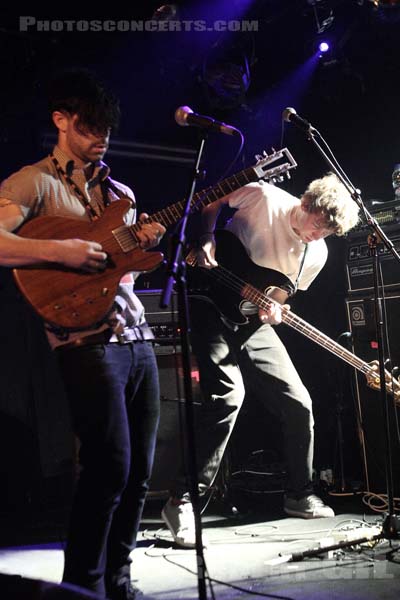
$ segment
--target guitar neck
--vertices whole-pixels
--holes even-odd
[[[225,179],[216,185],[204,189],[194,194],[191,204],[191,211],[197,211],[204,207],[251,182],[260,180],[254,169],[250,167]],[[180,201],[155,213],[147,218],[145,222],[149,223],[154,222],[160,223],[166,228],[178,222],[182,216],[184,207],[184,201]],[[133,225],[132,228],[135,232],[141,225]]]
[[[349,364],[364,374],[370,374],[372,370],[370,365],[339,344],[292,312],[283,308],[282,311],[282,321],[286,324],[307,337]],[[264,294],[252,286],[246,285],[245,292],[246,299],[252,302],[261,308],[266,309],[273,301]]]
[[[288,149],[285,148],[279,151],[275,151],[269,156],[264,152],[263,156],[257,156],[258,162],[254,165],[239,172],[225,179],[214,186],[210,186],[196,193],[191,200],[190,212],[197,211],[249,183],[263,179],[274,182],[282,180],[284,175],[288,174],[289,170],[295,168],[297,164]],[[144,223],[158,222],[166,228],[176,223],[182,218],[185,204],[183,200],[161,210],[146,218]],[[125,253],[131,250],[137,246],[139,240],[137,234],[143,224],[143,220],[130,226],[123,225],[112,232]],[[269,166],[284,158],[286,162]]]

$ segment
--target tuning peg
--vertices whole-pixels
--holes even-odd
[[[289,179],[291,179],[291,175],[289,171],[287,171],[286,174],[287,179],[291,180]]]
[[[256,153],[255,158],[257,161],[261,161],[263,158],[263,156],[259,154],[257,154]]]

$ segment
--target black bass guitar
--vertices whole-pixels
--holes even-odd
[[[249,305],[266,310],[275,301],[268,296],[268,289],[272,287],[282,288],[290,295],[293,290],[293,285],[287,277],[277,271],[261,267],[253,263],[239,239],[229,231],[222,230],[216,232],[216,259],[219,265],[211,269],[198,268],[194,269],[200,277],[196,284],[201,291],[192,290],[192,295],[205,296],[211,300],[221,314],[235,324],[242,325],[249,323]],[[369,386],[374,389],[380,389],[379,369],[377,361],[367,363],[295,314],[290,310],[282,307],[282,322],[294,329],[321,346],[365,375]],[[400,405],[400,382],[385,370],[386,389],[389,394],[393,395],[396,403]],[[191,252],[186,259],[187,264],[192,267],[196,267],[195,252]]]

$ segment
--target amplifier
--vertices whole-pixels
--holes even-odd
[[[369,209],[371,214],[382,228],[392,225],[400,224],[400,199],[396,199],[388,202],[380,202]],[[369,225],[365,223],[362,223],[353,228],[348,235],[352,240],[354,237],[365,236],[369,233]]]
[[[358,433],[365,478],[366,490],[380,494],[386,492],[386,481],[385,474],[387,462],[387,457],[385,443],[385,421],[380,393],[367,386],[365,377],[361,372],[354,373],[355,381],[356,403],[358,416],[357,421]],[[378,359],[378,354],[375,327],[374,304],[372,297],[346,299],[349,326],[352,334],[352,343],[354,353],[367,362]],[[400,294],[395,294],[386,296],[386,305],[388,336],[393,365],[400,365]],[[398,423],[400,416],[400,407],[395,407],[394,402],[389,402],[388,418],[390,438],[390,448],[393,470],[395,496],[400,495],[400,439],[398,429]]]
[[[348,238],[347,245],[346,273],[347,277],[348,293],[362,292],[370,292],[373,288],[373,263],[369,247],[367,241],[367,232],[364,232],[363,236],[358,238],[353,234]],[[377,246],[377,251],[380,259],[383,281],[385,288],[393,291],[400,286],[400,266],[381,242]],[[397,251],[400,251],[400,225],[395,225],[385,227],[385,232],[393,243]]]
[[[173,340],[178,340],[180,332],[178,320],[177,295],[175,292],[171,295],[171,302],[169,308],[163,309],[159,306],[162,290],[158,289],[147,289],[143,290],[135,290],[136,294],[144,306],[145,310],[146,320],[151,327],[157,342],[162,343],[169,343]]]

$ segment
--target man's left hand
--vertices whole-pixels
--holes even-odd
[[[282,321],[282,309],[290,310],[290,306],[287,304],[281,305],[277,302],[271,302],[267,309],[268,310],[259,309],[258,314],[259,318],[263,324],[267,323],[273,325],[279,325]]]
[[[138,238],[140,247],[145,250],[154,247],[158,245],[161,239],[166,232],[166,228],[162,224],[155,222],[147,223],[143,222],[150,216],[146,213],[142,213],[139,217],[139,222],[141,226],[135,233],[136,237]]]

